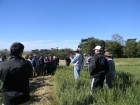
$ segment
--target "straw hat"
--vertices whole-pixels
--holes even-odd
[[[104,55],[109,57],[113,56],[112,55],[110,52],[106,51]]]

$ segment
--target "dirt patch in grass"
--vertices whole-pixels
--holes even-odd
[[[40,76],[38,77],[33,78],[30,80],[31,96],[31,105],[58,105],[57,100],[56,102],[56,97],[54,91],[54,86],[53,77],[51,76]]]

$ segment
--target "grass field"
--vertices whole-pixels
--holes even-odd
[[[129,72],[130,73],[133,75],[134,75],[135,78],[140,79],[140,58],[122,58],[118,59],[113,59],[115,60],[116,68],[117,71]]]
[[[59,100],[60,105],[140,105],[140,90],[139,92],[140,86],[140,59],[138,58],[121,58],[119,59],[114,59],[114,60],[116,64],[116,76],[113,83],[113,88],[111,89],[105,89],[107,88],[101,89],[97,89],[96,93],[91,93],[90,89],[90,85],[91,79],[88,72],[83,70],[81,72],[80,78],[76,81],[74,80],[73,73],[73,67],[60,67],[57,71],[55,75],[55,91],[56,91],[60,101]],[[66,63],[64,61],[60,61],[60,64],[63,65]]]
[[[140,105],[140,90],[139,92],[140,86],[140,59],[138,58],[121,58],[117,59],[114,59],[116,66],[116,75],[115,79],[113,83],[113,88],[111,89],[105,89],[107,88],[101,89],[97,89],[96,93],[92,93],[90,90],[90,86],[91,78],[88,72],[84,70],[81,70],[80,78],[76,81],[74,80],[73,73],[73,64],[71,63],[70,67],[66,67],[65,65],[65,61],[64,60],[60,60],[59,66],[54,76],[49,76],[33,78],[30,82],[32,90],[31,93],[31,105]]]

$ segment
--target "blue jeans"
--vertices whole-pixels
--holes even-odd
[[[80,75],[80,70],[81,68],[77,66],[74,66],[74,78],[77,79]]]

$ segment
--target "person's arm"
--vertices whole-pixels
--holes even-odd
[[[30,79],[32,77],[33,69],[33,68],[30,62],[28,64],[29,76]]]
[[[78,56],[76,55],[75,54],[74,58],[71,58],[71,62],[76,63],[78,59]]]
[[[109,64],[106,58],[105,59],[105,72],[106,74],[109,70]]]
[[[96,66],[97,60],[98,59],[94,56],[95,57],[91,58],[89,67],[89,71],[90,75],[94,75],[96,72],[97,64]]]

